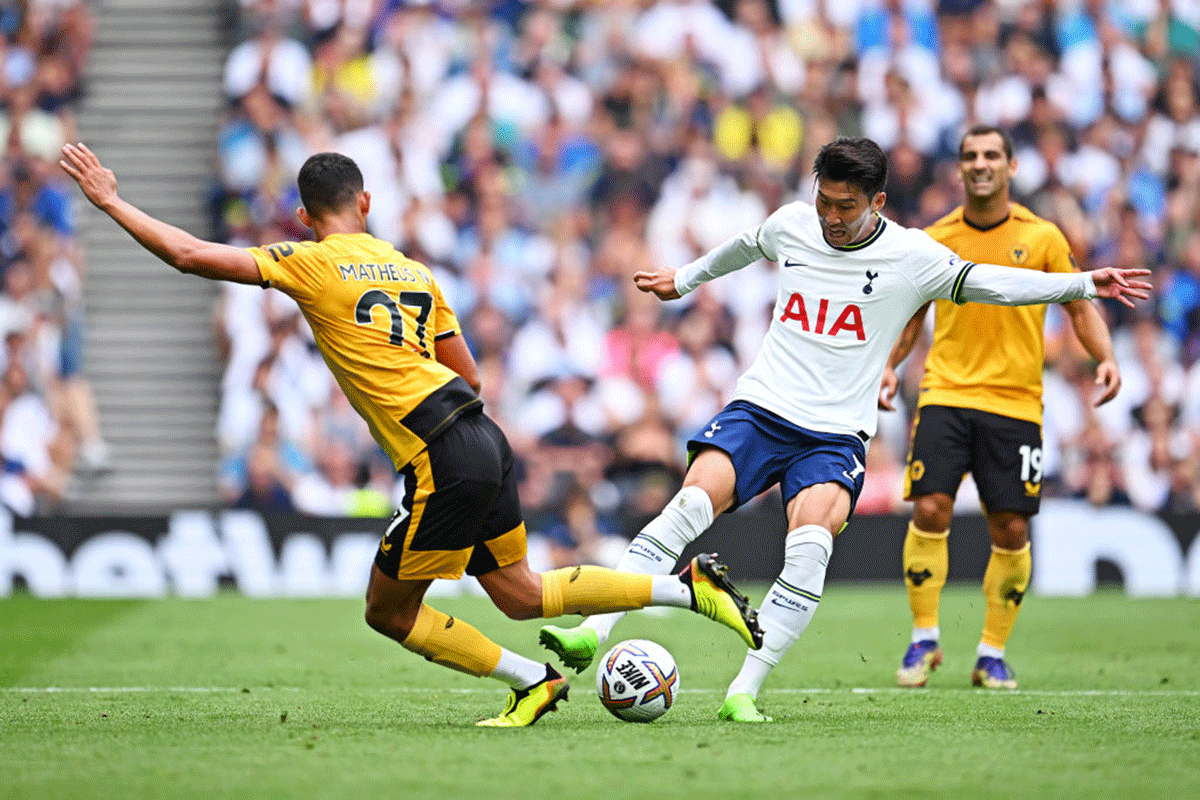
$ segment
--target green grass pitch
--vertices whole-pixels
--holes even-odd
[[[472,723],[501,709],[505,688],[429,664],[370,631],[361,620],[362,603],[354,600],[257,600],[228,594],[206,601],[40,601],[20,595],[0,602],[0,798],[542,798],[921,798],[1186,798],[1200,796],[1200,600],[1132,600],[1112,591],[1084,599],[1029,598],[1008,650],[1023,688],[1015,693],[985,693],[968,686],[983,605],[977,587],[951,587],[943,596],[942,625],[946,661],[927,690],[895,690],[892,676],[907,642],[908,614],[903,590],[830,585],[812,626],[771,678],[759,700],[774,724],[748,727],[718,722],[714,713],[745,652],[732,633],[686,612],[630,616],[613,639],[649,637],[666,646],[677,658],[684,690],[668,714],[648,726],[623,723],[609,716],[594,697],[594,668],[574,677],[570,702],[526,730],[478,730]],[[540,622],[512,623],[479,597],[433,600],[438,608],[472,622],[509,648],[544,659],[535,637]]]

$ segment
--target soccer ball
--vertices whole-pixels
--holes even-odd
[[[654,642],[646,640],[625,640],[616,645],[605,654],[596,671],[597,691],[601,702],[615,717],[628,722],[650,722],[663,715],[671,706],[680,688],[679,674],[674,659],[666,649]]]

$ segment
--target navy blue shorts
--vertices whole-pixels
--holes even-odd
[[[851,515],[862,488],[865,474],[865,444],[858,436],[816,432],[795,425],[753,403],[736,399],[715,416],[706,428],[688,441],[689,463],[704,447],[716,447],[731,457],[736,474],[735,496],[732,510],[778,483],[781,487],[785,505],[805,487],[833,481],[845,486],[851,496]]]

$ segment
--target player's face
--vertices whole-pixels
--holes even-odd
[[[961,146],[959,160],[960,172],[967,195],[972,198],[986,199],[1007,193],[1011,175],[1017,163],[1006,155],[1003,140],[998,133],[987,133],[978,135],[965,137]]]
[[[839,247],[845,247],[866,238],[874,229],[877,211],[882,207],[886,199],[885,192],[878,192],[871,198],[859,187],[844,181],[827,182],[818,181],[815,205],[824,237],[829,244]]]

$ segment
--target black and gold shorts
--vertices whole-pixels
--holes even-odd
[[[526,553],[526,534],[519,502],[512,450],[500,428],[482,412],[460,417],[398,472],[404,481],[403,502],[389,521],[374,562],[386,575],[400,580],[457,579],[465,573],[477,576],[522,560]]]
[[[937,492],[954,497],[965,474],[972,473],[983,505],[988,512],[1015,512],[1032,517],[1039,510],[1042,475],[1042,447],[1041,426],[1037,423],[974,409],[929,405],[919,408],[905,475],[905,500]]]

